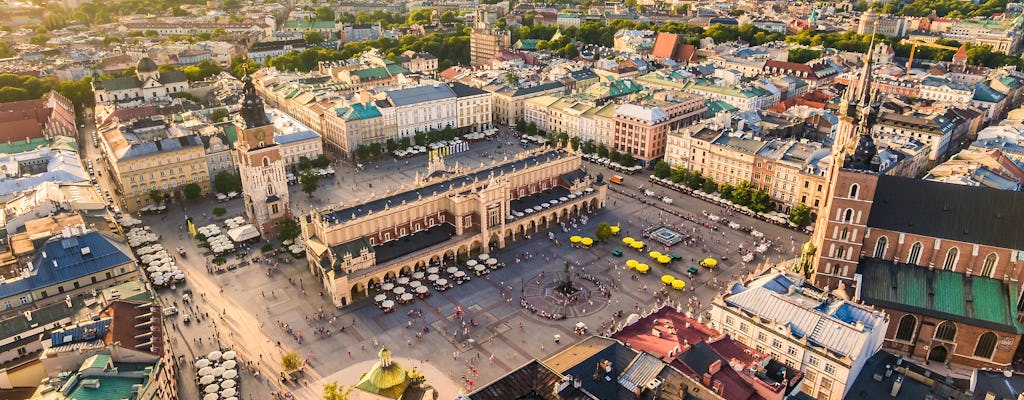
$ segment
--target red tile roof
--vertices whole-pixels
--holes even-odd
[[[654,45],[652,49],[652,56],[666,58],[674,58],[676,51],[676,46],[678,42],[678,35],[664,32],[659,32],[656,37]]]
[[[112,323],[103,341],[108,345],[117,343],[122,347],[157,354],[162,354],[164,345],[160,309],[155,305],[151,306],[133,302],[116,300],[111,303],[100,313],[100,317],[112,317]],[[148,320],[151,324],[143,329],[135,326]],[[144,344],[152,340],[153,349],[147,346],[136,347]],[[135,337],[151,331],[152,336]]]

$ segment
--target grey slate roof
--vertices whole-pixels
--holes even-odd
[[[872,227],[945,239],[1012,249],[1024,249],[1024,196],[1024,192],[1011,191],[960,185],[884,175],[879,177],[867,226]]]
[[[525,88],[519,88],[513,92],[512,97],[518,96],[541,92],[553,89],[562,88],[564,89],[564,85],[560,82],[553,82],[549,83],[543,84]]]
[[[441,100],[449,98],[453,98],[456,96],[452,89],[445,85],[439,85],[435,86],[429,85],[421,86],[403,89],[388,91],[386,93],[391,102],[395,106],[402,106],[431,101]]]
[[[458,82],[454,82],[449,85],[457,97],[467,97],[488,94],[488,92],[478,88],[474,87]]]
[[[308,130],[304,131],[301,131],[288,134],[278,135],[273,138],[279,144],[283,145],[301,141],[306,140],[316,139],[321,137],[313,131]]]
[[[421,188],[410,190],[387,197],[377,199],[367,203],[351,206],[325,214],[324,217],[339,223],[346,222],[352,219],[353,213],[356,218],[364,217],[369,211],[376,212],[383,211],[388,204],[397,206],[403,203],[416,201],[421,197],[428,197],[435,193],[441,193],[450,189],[460,187],[462,183],[471,184],[476,180],[481,181],[486,180],[492,172],[496,176],[516,170],[521,170],[529,166],[563,157],[564,153],[553,150],[527,158],[499,165],[470,174],[456,177]]]
[[[198,135],[190,135],[188,136],[174,137],[140,143],[132,144],[124,154],[119,158],[126,159],[148,156],[154,154],[164,152],[180,150],[188,147],[203,146],[203,142]]]

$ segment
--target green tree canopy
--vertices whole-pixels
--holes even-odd
[[[331,7],[324,6],[316,9],[315,12],[315,19],[319,21],[335,21],[336,17],[335,13]]]
[[[241,192],[242,187],[242,183],[239,175],[229,171],[221,171],[214,176],[214,186],[219,193]]]
[[[309,45],[314,45],[319,44],[325,41],[324,35],[316,31],[310,30],[304,33],[304,38],[305,42]]]
[[[598,241],[602,242],[606,241],[613,236],[613,234],[610,225],[606,222],[602,222],[597,225],[595,232],[595,235]]]
[[[279,222],[277,238],[283,242],[295,239],[301,234],[301,228],[296,220],[292,218],[287,218]]]
[[[193,183],[189,183],[183,187],[183,193],[186,199],[191,200],[195,200],[199,198],[202,194],[202,189],[199,184]]]
[[[809,225],[813,222],[811,216],[810,208],[806,204],[801,203],[790,210],[789,221],[801,228],[803,228]]]

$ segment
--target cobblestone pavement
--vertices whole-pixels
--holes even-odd
[[[189,255],[178,264],[189,273],[187,287],[196,292],[198,311],[204,318],[187,326],[177,316],[170,331],[174,351],[189,360],[223,345],[240,351],[242,361],[252,361],[261,374],[242,373],[242,399],[268,398],[270,391],[282,389],[293,392],[299,399],[320,399],[323,384],[335,380],[348,384],[352,367],[374,359],[379,344],[391,348],[395,356],[428,364],[451,380],[435,379],[442,398],[453,398],[455,390],[468,390],[470,381],[478,387],[535,358],[546,358],[581,338],[572,331],[576,322],[584,322],[594,334],[616,311],[631,312],[656,306],[661,274],[669,272],[687,281],[689,291],[668,291],[670,300],[704,310],[715,292],[728,280],[753,268],[739,262],[738,243],[754,241],[748,234],[724,227],[714,232],[677,217],[623,194],[610,193],[608,207],[590,216],[586,224],[553,229],[558,246],[544,232],[490,254],[509,266],[454,288],[384,314],[368,299],[338,311],[322,296],[302,259],[280,264],[280,270],[268,275],[266,264],[255,263],[218,274],[209,273],[195,241],[178,231],[187,212],[202,225],[213,221],[210,212],[215,206],[228,208],[227,218],[242,214],[240,201],[173,204],[168,215],[143,217],[161,236],[166,248],[185,247]],[[520,294],[531,288],[543,271],[542,284],[556,277],[568,261],[573,265],[573,273],[590,274],[610,286],[611,297],[579,302],[567,320],[550,320],[534,315],[520,306]],[[682,254],[682,260],[667,267],[657,266],[645,255],[621,245],[620,238],[628,234],[638,238],[644,226],[664,223],[705,239],[707,246],[677,244],[667,251]],[[360,171],[345,165],[336,167],[341,186],[315,194],[314,199],[342,199],[346,192],[352,199],[368,195],[346,183],[378,178],[397,186],[416,175],[401,164],[402,172],[387,171],[388,165],[399,166],[392,161],[383,161],[379,171],[373,164]],[[782,237],[783,254],[770,253],[772,263],[791,256],[808,237],[743,216],[734,217],[740,224],[757,226],[769,238]],[[568,247],[570,234],[591,235],[599,222],[621,224],[622,234],[609,242],[584,249]],[[278,379],[280,355],[293,350],[310,362],[298,384],[282,385]],[[675,200],[672,205],[657,202],[657,207],[702,217],[701,210],[722,214],[718,207],[690,197],[665,192]],[[685,277],[686,268],[704,257],[728,258],[717,271],[702,270],[693,278]],[[630,257],[652,265],[652,272],[635,278],[622,264]],[[164,304],[181,303],[182,287],[159,291]],[[614,189],[629,193],[645,182],[646,177],[633,176]],[[194,370],[189,361],[181,368],[183,389],[193,388]],[[456,305],[465,311],[466,328],[453,316]],[[301,204],[307,196],[293,186],[292,200]],[[302,344],[282,328],[281,323],[303,336]],[[473,149],[465,157],[483,157],[484,150]],[[410,160],[410,165],[425,165],[425,156]],[[316,327],[330,330],[330,336],[313,334]],[[618,247],[626,253],[620,259],[609,254]],[[591,172],[611,173],[587,163]],[[322,321],[313,318],[321,309],[326,316]],[[417,310],[422,315],[413,319],[407,313]],[[239,264],[242,260],[230,259],[228,265]],[[194,392],[183,391],[182,399]],[[563,339],[556,345],[554,335]]]

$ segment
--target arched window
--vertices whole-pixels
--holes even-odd
[[[996,264],[998,260],[998,256],[993,252],[986,256],[984,260],[983,265],[981,271],[981,276],[992,277]]]
[[[922,249],[922,244],[919,242],[915,242],[910,248],[907,260],[907,264],[918,264],[921,255]]]
[[[263,157],[262,163],[263,167],[268,167],[270,163],[269,157],[265,157],[267,156]]]
[[[992,358],[997,340],[997,336],[992,332],[987,332],[982,334],[979,339],[974,351],[974,356],[984,358]]]
[[[848,236],[849,230],[848,232],[848,228],[844,227],[842,230],[841,234],[841,238],[842,240],[846,240]]]
[[[950,321],[945,321],[940,323],[936,329],[934,337],[936,339],[948,341],[954,341],[957,331],[956,325]]]
[[[836,258],[843,259],[845,254],[845,249],[844,247],[840,247],[836,249]]]
[[[856,199],[858,194],[859,189],[859,185],[855,183],[850,186],[849,198]]]
[[[895,337],[896,340],[910,341],[913,339],[917,322],[916,317],[910,314],[906,314],[900,319]]]
[[[885,253],[887,249],[887,236],[882,236],[877,239],[874,254],[874,258],[884,258]]]
[[[846,222],[851,222],[852,220],[853,214],[853,210],[851,209],[847,209],[844,213],[843,221]]]
[[[957,247],[953,247],[948,250],[945,260],[943,264],[943,270],[954,270],[956,266],[958,259],[959,251]]]

